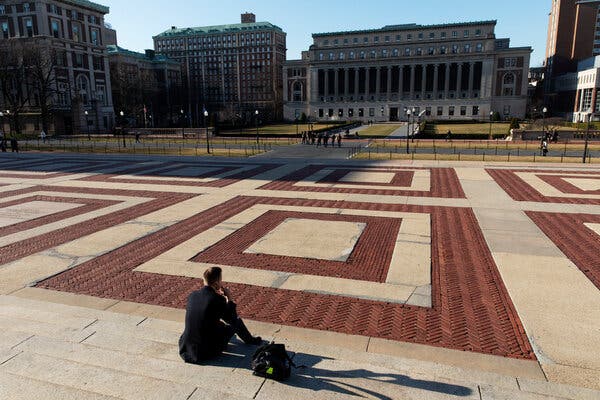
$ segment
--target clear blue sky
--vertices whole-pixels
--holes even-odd
[[[188,27],[234,23],[240,22],[240,14],[247,11],[255,13],[258,21],[267,21],[279,26],[287,33],[287,59],[299,59],[301,50],[306,50],[312,41],[311,33],[379,28],[385,25],[409,23],[434,24],[496,19],[497,21],[496,37],[511,37],[511,46],[530,46],[534,49],[531,60],[531,66],[540,66],[544,58],[548,16],[552,0],[505,0],[501,1],[483,0],[421,0],[417,1],[397,0],[373,0],[369,1],[347,0],[331,0],[327,1],[307,0],[284,1],[280,0],[218,0],[214,1],[182,0],[157,1],[137,0],[94,0],[111,8],[107,20],[118,32],[119,45],[132,50],[141,51],[147,48],[153,48],[152,36],[173,26]]]

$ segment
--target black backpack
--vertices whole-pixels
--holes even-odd
[[[290,377],[291,371],[291,367],[296,365],[292,361],[287,352],[284,344],[276,344],[272,342],[258,348],[253,355],[251,362],[251,367],[254,371],[253,374],[259,376],[280,381],[282,381]]]

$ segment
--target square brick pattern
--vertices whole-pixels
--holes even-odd
[[[600,205],[600,199],[579,198],[567,197],[550,197],[542,194],[516,174],[522,172],[531,173],[539,173],[538,177],[565,194],[595,194],[583,191],[560,179],[571,171],[549,170],[515,170],[493,169],[487,169],[487,171],[492,177],[514,200],[521,201],[543,202],[556,203],[583,204]],[[582,175],[598,176],[598,172],[588,171],[578,171],[577,174]],[[554,174],[554,176],[550,175],[541,175],[544,174]]]
[[[527,214],[571,261],[583,272],[598,289],[600,289],[600,235],[596,232],[585,225],[587,223],[600,223],[600,215],[582,214],[548,213],[542,212],[527,212]]]
[[[37,186],[29,188],[0,193],[1,198],[37,192],[57,192],[56,202],[62,193],[78,193],[138,197],[145,197],[153,200],[123,210],[114,212],[66,227],[54,231],[50,234],[43,234],[16,242],[0,247],[0,266],[19,259],[57,246],[87,235],[136,218],[143,215],[153,212],[193,197],[191,194],[160,192],[121,190],[86,188],[69,188],[46,186]],[[40,219],[45,224],[61,221],[69,213],[83,214],[82,209],[89,211],[105,207],[116,202],[97,200],[92,200],[85,198],[75,198],[75,202],[87,204],[86,206],[56,214],[50,215],[37,220],[22,223],[32,225],[31,227],[40,226]],[[0,228],[0,237],[14,233],[15,225]],[[22,199],[15,202],[8,202],[3,204],[18,204],[27,201]],[[53,197],[41,196],[38,198],[51,199]],[[64,201],[70,201],[74,198],[65,197]],[[18,224],[22,227],[29,226]]]
[[[457,198],[466,198],[454,169],[448,168],[433,168],[429,169],[431,177],[431,189],[427,191],[416,191],[406,190],[408,180],[412,181],[412,175],[404,173],[408,170],[423,170],[426,168],[379,168],[357,167],[349,171],[359,170],[377,172],[396,172],[398,181],[403,187],[393,188],[394,184],[388,184],[390,189],[350,188],[330,187],[296,186],[295,183],[305,180],[316,173],[324,169],[336,169],[324,179],[336,183],[349,172],[348,166],[338,166],[310,165],[292,173],[285,177],[262,186],[261,189],[270,190],[319,192],[382,195],[390,195],[420,197]],[[371,184],[371,186],[386,186],[379,184]],[[363,182],[354,184],[364,186]]]
[[[550,175],[540,175],[538,177],[555,188],[566,194],[585,194],[600,195],[600,190],[584,190],[565,180],[568,179],[573,180],[582,179],[586,179],[586,178],[570,176],[556,175],[548,176]],[[600,173],[598,173],[595,178],[597,178],[600,182]]]
[[[284,211],[269,211],[218,243],[194,257],[191,261],[206,263],[222,264],[254,269],[278,271],[311,275],[336,277],[377,282],[385,282],[395,243],[400,227],[401,220],[397,219],[372,217]],[[332,221],[359,222],[367,225],[355,246],[354,250],[346,262],[290,257],[265,254],[255,254],[243,252],[249,247],[288,218],[312,219],[316,221]],[[320,241],[327,238],[314,238]]]
[[[137,267],[208,229],[257,204],[354,209],[377,209],[383,211],[430,214],[432,230],[432,307],[428,308],[333,295],[260,287],[244,284],[230,284],[238,301],[238,309],[243,317],[272,323],[369,336],[524,359],[536,359],[472,211],[466,208],[367,203],[240,196],[80,265],[38,284],[42,288],[86,294],[92,296],[174,307],[185,308],[187,295],[202,285],[201,279],[133,271]],[[375,247],[373,253],[382,253]]]
[[[390,183],[355,182],[343,181],[344,184],[349,185],[372,186],[408,187],[410,187],[412,183],[414,175],[414,171],[394,171],[394,177]],[[353,172],[358,171],[354,169],[337,169],[316,183],[339,183],[344,177]]]

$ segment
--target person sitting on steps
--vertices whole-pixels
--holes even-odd
[[[188,298],[185,320],[185,329],[179,340],[179,354],[186,363],[198,364],[205,360],[213,358],[221,354],[235,333],[245,344],[254,345],[262,344],[262,339],[251,335],[241,318],[237,315],[236,306],[232,299],[231,292],[222,284],[222,270],[218,267],[210,267],[204,273],[204,286],[199,290],[192,292]]]

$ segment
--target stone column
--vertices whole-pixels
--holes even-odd
[[[444,93],[445,91],[444,98],[447,99],[449,98],[450,78],[450,73],[451,65],[453,64],[448,63],[447,65],[446,63],[445,74],[445,86]]]
[[[382,70],[381,72],[381,67],[376,67],[376,82],[375,95],[376,101],[379,101],[380,92],[381,80],[381,76]]]
[[[410,75],[410,98],[411,100],[414,99],[415,81],[415,65],[410,65],[411,70]]]
[[[349,70],[350,69],[346,68],[342,71],[344,71],[344,95],[345,97],[349,97],[350,96],[349,83]]]
[[[461,98],[462,77],[462,69],[463,65],[461,61],[459,64],[458,62],[457,75],[457,98]]]
[[[368,100],[370,93],[369,94],[370,85],[370,67],[366,67],[365,70],[365,95],[367,98]]]
[[[387,69],[387,98],[388,102],[391,98],[392,88],[392,66],[388,66]]]
[[[425,95],[426,91],[427,75],[427,66],[428,65],[424,64],[422,66],[422,76],[421,95],[421,99],[424,100],[426,96]]]
[[[468,97],[472,97],[473,95],[473,87],[475,63],[474,62],[470,62],[472,63],[469,63],[469,73],[468,92]]]
[[[434,70],[433,93],[433,99],[437,100],[438,96],[438,88],[439,80],[438,76],[439,72],[439,64],[435,64],[434,66]]]
[[[339,97],[339,69],[336,68],[334,71],[334,95],[335,101],[338,101]]]
[[[403,87],[403,72],[404,66],[400,65],[399,68],[399,99],[402,99],[403,95],[404,88]]]
[[[359,69],[360,68],[356,67],[354,72],[355,72],[354,88],[354,92],[355,100],[358,100],[359,92]]]
[[[329,95],[329,71],[330,70],[326,69],[324,71],[324,93],[325,99],[327,102]]]

